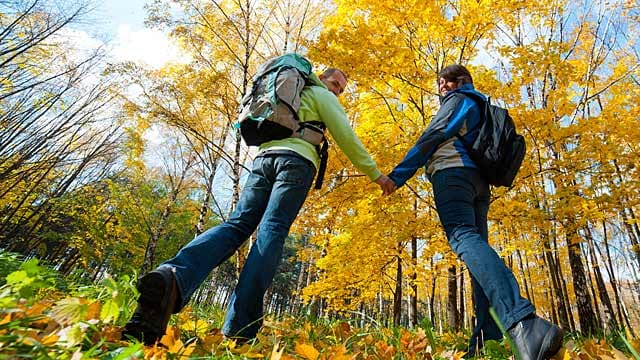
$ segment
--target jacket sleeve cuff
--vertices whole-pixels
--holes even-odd
[[[377,168],[372,171],[371,171],[366,174],[372,182],[375,182],[382,174]]]

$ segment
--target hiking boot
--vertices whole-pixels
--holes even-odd
[[[522,360],[541,360],[551,358],[562,346],[564,331],[557,326],[535,315],[530,315],[513,326],[508,332],[514,346],[519,352]]]
[[[177,301],[179,297],[175,276],[171,268],[167,267],[161,267],[148,273],[139,279],[137,284],[137,288],[140,294],[138,300],[138,305],[133,315],[124,327],[122,337],[125,341],[128,337],[132,337],[142,342],[146,345],[152,345],[162,338],[165,333],[167,325],[171,315],[175,310]]]

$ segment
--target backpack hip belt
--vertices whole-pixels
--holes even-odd
[[[311,144],[316,146],[321,144],[325,141],[324,132],[324,124],[319,122],[314,121],[310,122],[301,122],[299,127],[290,137],[303,139]]]

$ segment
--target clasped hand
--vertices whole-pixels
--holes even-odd
[[[381,175],[379,178],[374,181],[379,185],[383,192],[383,195],[387,196],[394,192],[397,188],[396,184],[389,177],[385,175]]]

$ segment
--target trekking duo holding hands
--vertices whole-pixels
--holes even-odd
[[[259,145],[260,149],[234,211],[227,221],[201,234],[180,250],[176,256],[140,278],[138,306],[122,335],[153,344],[164,334],[171,314],[179,311],[212,270],[233,254],[257,228],[257,238],[249,253],[230,301],[222,331],[225,336],[240,341],[247,341],[255,337],[262,324],[264,294],[272,281],[281,258],[285,239],[308,194],[317,172],[316,187],[320,186],[326,164],[327,144],[323,131],[328,130],[335,142],[357,169],[379,185],[385,195],[392,193],[414,175],[418,168],[425,166],[433,191],[438,214],[452,249],[465,264],[472,275],[473,295],[477,324],[473,332],[466,357],[475,356],[488,339],[502,339],[502,334],[489,314],[489,307],[493,307],[507,330],[523,360],[549,358],[561,347],[563,334],[561,329],[535,315],[533,305],[521,295],[515,277],[488,243],[487,220],[490,192],[487,176],[477,164],[478,158],[471,146],[481,133],[486,111],[481,102],[487,97],[474,90],[471,74],[461,65],[450,65],[439,73],[439,90],[442,96],[440,109],[421,137],[388,176],[382,174],[350,126],[344,110],[337,99],[346,87],[347,77],[341,70],[330,68],[318,77],[311,72],[311,64],[298,54],[287,54],[264,63],[254,78],[252,90],[243,97],[239,126],[247,145]]]

